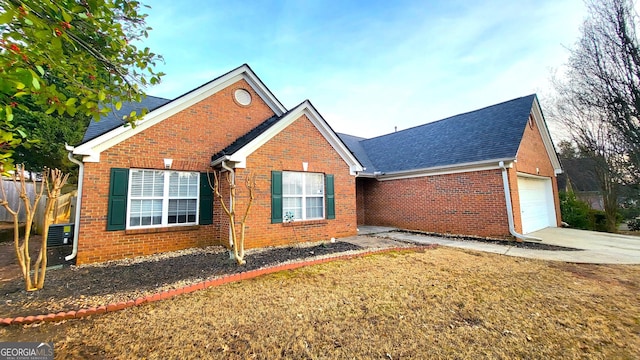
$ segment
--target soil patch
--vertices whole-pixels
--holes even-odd
[[[202,249],[191,249],[141,258],[103,263],[98,265],[74,266],[47,270],[45,288],[34,292],[26,292],[19,268],[16,272],[17,276],[0,284],[0,292],[3,297],[0,303],[0,318],[43,314],[74,310],[81,308],[105,305],[109,303],[132,300],[138,297],[225,275],[247,271],[300,259],[324,256],[363,249],[359,246],[345,242],[334,242],[317,245],[261,249],[248,252],[246,256],[247,264],[240,266],[230,259],[227,250],[219,246]]]

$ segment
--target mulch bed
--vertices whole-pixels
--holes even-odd
[[[275,248],[249,251],[246,256],[247,263],[243,266],[238,266],[234,260],[230,259],[227,250],[219,246],[202,249],[192,249],[166,254],[161,254],[143,258],[110,262],[97,265],[75,266],[47,270],[45,288],[34,292],[25,292],[22,276],[0,283],[0,293],[2,297],[0,304],[0,318],[54,313],[104,305],[111,303],[131,300],[161,291],[177,288],[208,279],[307,258],[319,257],[339,253],[362,250],[361,246],[339,241],[334,243],[325,243],[318,245]]]

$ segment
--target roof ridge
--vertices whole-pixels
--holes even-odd
[[[489,109],[495,107],[502,106],[508,103],[517,101],[526,98],[530,97],[537,98],[536,92],[528,95],[515,98],[498,103],[473,110],[457,114],[444,118],[436,120],[422,124],[410,127],[406,129],[401,130],[385,134],[370,138],[365,138],[362,140],[371,140],[402,133],[411,130],[418,128],[425,127],[434,124],[438,123],[458,117],[478,112]]]

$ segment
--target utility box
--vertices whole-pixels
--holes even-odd
[[[68,224],[53,224],[49,226],[49,231],[47,239],[47,247],[60,246],[67,245],[72,243],[73,235],[74,223],[70,223]]]

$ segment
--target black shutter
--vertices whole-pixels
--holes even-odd
[[[213,224],[213,191],[209,184],[208,177],[208,173],[200,173],[200,187],[199,210],[199,225],[208,225]]]
[[[129,169],[116,168],[112,168],[110,174],[110,180],[108,204],[107,223],[107,231],[124,230],[126,227],[126,219],[127,201],[128,189]]]
[[[271,223],[283,223],[283,217],[282,213],[283,209],[282,198],[282,171],[272,171],[271,192]]]
[[[334,175],[330,174],[325,174],[325,180],[326,184],[325,185],[326,207],[325,211],[326,215],[326,219],[335,219],[335,206],[334,183]]]

